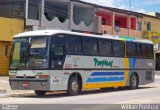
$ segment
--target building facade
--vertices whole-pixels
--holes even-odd
[[[160,70],[160,17],[158,15],[160,14],[155,14],[152,16],[144,16],[143,25],[143,38],[146,39],[152,40],[155,45],[155,51],[156,61],[155,59],[156,65],[156,69],[159,70]]]
[[[3,75],[8,75],[9,61],[11,46],[13,39],[13,37],[14,35],[24,31],[24,24],[25,19],[24,21],[25,16],[24,9],[25,11],[24,5],[25,7],[25,0],[1,0],[0,3],[0,76]]]
[[[10,54],[11,46],[13,40],[13,36],[18,33],[23,32],[24,28],[24,20],[10,18],[6,18],[0,17],[0,76],[2,75],[6,75],[8,74],[9,62],[10,57],[9,59]]]
[[[25,27],[26,31],[30,30],[47,29],[51,29],[55,28],[58,29],[73,30],[77,30],[93,32],[116,35],[131,37],[142,38],[143,34],[143,18],[144,14],[118,9],[100,6],[95,4],[88,3],[78,0],[67,0],[63,1],[55,0],[26,0],[26,9],[25,7],[26,16],[25,14],[26,20],[26,25]]]
[[[97,19],[95,15],[95,7],[91,5],[85,4],[79,2],[67,0],[63,1],[57,0],[26,0],[26,31],[30,30],[47,29],[51,29],[55,28],[58,29],[73,30],[71,29],[78,30],[82,30],[93,32],[98,32],[97,28],[98,24]]]
[[[106,34],[110,34],[122,36],[127,37],[131,37],[142,38],[142,25],[143,15],[142,15],[138,13],[131,12],[119,10],[118,9],[110,10],[105,10],[101,8],[100,8],[98,9],[97,10],[96,15],[99,16],[100,20],[100,28],[99,32]]]

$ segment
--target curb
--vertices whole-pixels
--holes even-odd
[[[18,93],[8,94],[10,96],[25,96],[30,94],[34,94],[34,92],[26,92],[22,93]]]
[[[8,95],[4,94],[0,94],[0,98],[6,97]]]
[[[6,94],[6,89],[0,89],[0,97],[4,97],[8,94]]]
[[[35,93],[33,92],[25,92],[23,93],[17,93],[5,94],[0,94],[0,98],[2,98],[14,96],[23,96]]]
[[[155,75],[160,75],[160,71],[155,71]]]

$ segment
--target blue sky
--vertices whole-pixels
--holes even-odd
[[[130,0],[131,2],[131,10],[134,11],[140,12],[143,13],[155,12],[159,12],[160,14],[160,0]],[[105,6],[119,8],[123,9],[130,10],[130,7],[129,0],[81,0],[83,1],[97,4]]]

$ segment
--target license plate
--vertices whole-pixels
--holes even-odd
[[[29,82],[23,82],[22,85],[24,87],[29,87],[30,86]]]

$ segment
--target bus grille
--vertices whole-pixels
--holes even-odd
[[[25,76],[27,77],[22,76],[18,76],[15,78],[35,78],[35,76]]]

